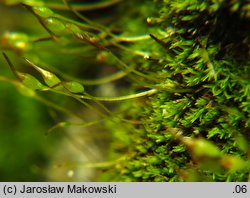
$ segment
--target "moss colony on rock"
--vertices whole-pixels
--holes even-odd
[[[94,165],[99,170],[96,180],[103,181],[250,181],[250,57],[250,2],[246,0],[156,0],[152,1],[126,0],[97,1],[83,4],[65,1],[14,1],[4,0],[4,4],[13,4],[22,8],[23,20],[13,25],[16,32],[4,33],[1,38],[1,47],[6,51],[4,55],[12,70],[17,77],[17,81],[1,78],[13,83],[28,96],[41,100],[51,107],[64,112],[74,114],[81,119],[86,118],[76,111],[80,104],[97,112],[95,116],[105,132],[109,142],[106,146],[106,162]],[[60,101],[56,106],[43,97],[46,91],[60,93],[48,96]],[[80,103],[68,105],[65,95]],[[93,119],[81,121],[86,125],[96,124]],[[21,67],[13,66],[12,60]],[[19,73],[19,69],[28,73]],[[21,57],[27,59],[25,63]],[[10,51],[17,53],[14,56]]]

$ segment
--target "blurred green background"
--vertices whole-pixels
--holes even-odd
[[[1,82],[0,87],[1,92],[0,97],[0,164],[0,181],[40,181],[45,179],[42,171],[47,167],[48,157],[53,151],[53,145],[55,145],[56,139],[52,136],[45,136],[46,131],[52,123],[47,112],[46,107],[33,99],[27,98],[19,94],[14,87],[8,84]]]
[[[55,133],[46,136],[48,129],[52,127],[55,123],[50,114],[47,106],[31,98],[26,97],[19,93],[13,84],[0,81],[0,181],[47,181],[46,171],[49,164],[50,157],[54,154],[57,144],[61,141],[62,135]],[[0,33],[3,34],[7,31],[21,31],[34,33],[38,31],[43,33],[44,31],[34,17],[28,12],[20,6],[9,7],[0,5],[0,12],[2,17],[0,17]],[[15,77],[11,72],[1,53],[0,58],[0,76],[8,77],[11,79],[15,79]],[[15,63],[22,60],[15,58],[10,59]],[[15,55],[9,51],[4,51],[9,55],[15,57]]]
[[[107,135],[94,134],[98,130],[94,127],[87,130],[78,126],[74,127],[60,128],[53,133],[47,134],[49,129],[59,123],[65,121],[79,122],[81,121],[73,119],[71,114],[64,114],[32,98],[23,96],[11,83],[0,78],[0,181],[89,181],[95,174],[92,168],[86,169],[82,167],[84,163],[103,161],[105,150],[100,151],[99,147],[106,144],[103,136]],[[31,74],[41,80],[37,72],[25,63],[24,57],[30,60],[35,60],[44,67],[49,67],[51,72],[56,71],[65,76],[72,76],[83,79],[92,79],[100,76],[104,76],[117,71],[114,61],[110,63],[100,63],[98,57],[103,56],[101,52],[95,49],[95,47],[83,43],[75,42],[74,38],[66,36],[57,42],[49,40],[44,42],[29,43],[30,40],[42,38],[50,36],[38,21],[35,16],[21,5],[7,6],[0,4],[0,12],[3,17],[0,18],[0,47],[1,51],[6,53],[17,70],[23,72]],[[85,118],[90,121],[96,119],[95,110],[86,112],[86,108],[78,102],[59,94],[42,93],[38,92],[37,94],[51,102],[70,111],[74,114]],[[20,50],[20,51],[15,48],[6,49],[6,41],[4,36],[13,34],[28,35],[28,47]],[[12,80],[17,80],[11,71],[5,59],[1,53],[0,58],[0,77],[8,78]],[[105,24],[109,24],[114,18],[108,16],[104,19],[100,16],[111,11],[105,9],[101,12],[87,13],[96,20]],[[103,92],[101,86],[90,86],[85,88],[90,94],[96,91]],[[65,11],[64,14],[73,18],[77,18],[70,12]],[[112,85],[107,85],[104,90],[110,90],[114,89]],[[87,1],[83,3],[94,2],[92,1]],[[53,2],[63,2],[54,0]],[[62,12],[57,10],[58,13]]]

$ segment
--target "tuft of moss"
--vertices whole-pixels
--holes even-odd
[[[249,117],[250,83],[249,36],[250,30],[249,25],[249,2],[235,1],[202,1],[196,0],[172,1],[152,1],[152,3],[161,8],[158,14],[148,18],[148,22],[153,28],[147,32],[158,45],[148,45],[147,50],[150,58],[146,59],[139,68],[141,72],[148,73],[155,78],[155,82],[143,81],[148,86],[157,87],[158,91],[155,95],[142,101],[133,102],[128,101],[120,105],[119,110],[124,117],[139,121],[137,125],[125,127],[130,140],[129,144],[118,139],[114,139],[113,151],[117,150],[115,145],[122,144],[128,148],[125,154],[126,158],[116,167],[119,175],[119,180],[128,181],[249,181]],[[116,134],[125,129],[123,125],[121,130],[113,125],[107,128]]]
[[[250,25],[249,1],[233,0],[181,0],[127,1],[106,0],[95,3],[79,5],[65,1],[53,4],[47,1],[41,2],[17,1],[38,20],[37,25],[43,29],[26,27],[26,33],[14,33],[20,36],[12,38],[13,34],[6,34],[0,38],[2,48],[16,53],[17,57],[24,56],[28,61],[28,65],[56,77],[57,83],[51,85],[32,71],[26,68],[42,86],[24,85],[33,91],[32,97],[45,103],[58,111],[68,114],[72,114],[83,119],[82,124],[88,125],[85,116],[79,115],[74,103],[68,103],[62,95],[66,95],[83,107],[95,111],[109,136],[109,142],[106,166],[91,165],[99,168],[98,180],[105,181],[249,181],[250,163],[250,63]],[[60,93],[58,97],[48,95],[54,100],[61,97],[64,102],[57,105],[41,98],[40,91]],[[18,74],[11,62],[5,57],[14,73]],[[18,87],[25,83],[22,81],[13,83]],[[121,101],[111,106],[105,102]],[[106,73],[108,77],[100,78],[100,73]],[[93,96],[97,93],[103,93],[101,97]],[[128,96],[118,97],[122,94]],[[102,12],[96,11],[102,8]]]

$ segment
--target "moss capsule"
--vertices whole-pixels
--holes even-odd
[[[59,35],[64,34],[65,34],[65,27],[64,23],[59,20],[55,18],[50,18],[52,17],[48,18],[45,21],[47,28],[48,28],[54,33]]]
[[[17,32],[7,32],[3,34],[0,39],[0,44],[3,48],[7,49],[11,49],[19,53],[23,52],[31,48],[31,46],[29,38],[26,34],[21,33]]]
[[[41,84],[39,80],[36,79],[36,78],[29,74],[23,73],[19,73],[20,78],[24,79],[22,81],[23,85],[32,90],[40,90],[44,88],[45,88],[45,86]]]
[[[37,6],[39,7],[34,7],[32,8],[35,13],[41,17],[47,18],[48,17],[52,17],[54,14],[54,12],[50,9],[46,7]]]
[[[25,59],[27,62],[41,74],[45,82],[49,87],[53,87],[61,83],[61,80],[54,74],[53,73],[39,67],[27,59]]]
[[[65,82],[63,83],[65,88],[72,93],[84,93],[84,88],[80,83],[72,81],[73,82]]]

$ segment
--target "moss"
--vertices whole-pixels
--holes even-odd
[[[235,169],[228,164],[222,162],[225,156],[221,156],[219,160],[211,158],[208,154],[213,152],[210,147],[205,148],[202,159],[196,157],[194,152],[195,148],[190,148],[172,134],[172,128],[181,130],[183,136],[193,138],[203,138],[209,140],[212,144],[217,146],[223,155],[230,154],[236,162],[239,155],[244,162],[249,164],[248,153],[249,147],[243,151],[235,142],[238,136],[244,136],[249,145],[248,121],[249,111],[243,107],[249,99],[249,57],[249,40],[247,36],[249,32],[247,25],[249,21],[248,13],[240,11],[249,5],[239,2],[213,1],[190,1],[171,1],[157,2],[163,6],[158,15],[151,19],[154,28],[159,28],[166,34],[150,35],[161,47],[157,48],[153,46],[156,61],[143,63],[151,69],[144,68],[143,72],[150,70],[156,72],[159,83],[149,85],[158,87],[159,92],[145,101],[143,107],[137,106],[138,112],[133,108],[136,108],[132,102],[127,102],[128,107],[123,114],[141,120],[143,124],[127,131],[132,142],[129,147],[128,158],[121,170],[122,178],[126,181],[187,181],[191,180],[220,181],[248,181],[249,169]],[[176,91],[163,90],[169,87],[168,82],[176,85]],[[177,88],[191,90],[183,93]],[[238,4],[238,11],[232,8]],[[132,108],[133,112],[126,110]]]
[[[65,60],[61,67],[55,68],[47,66],[50,71],[56,73],[59,79],[59,83],[52,86],[48,84],[37,90],[55,92],[69,96],[78,101],[85,107],[90,108],[85,100],[111,101],[124,100],[116,105],[112,113],[102,104],[98,102],[99,107],[97,111],[104,121],[104,128],[111,135],[107,160],[114,162],[111,167],[103,167],[99,180],[120,181],[249,181],[249,147],[250,111],[249,104],[250,96],[249,23],[250,17],[248,1],[232,0],[182,0],[155,0],[153,1],[127,1],[121,2],[109,1],[118,12],[110,13],[109,6],[103,8],[103,17],[93,11],[85,14],[93,17],[95,21],[90,20],[76,11],[75,5],[70,6],[67,2],[63,6],[72,13],[59,12],[60,6],[51,6],[48,2],[43,9],[38,9],[36,3],[27,4],[23,0],[23,5],[36,17],[49,36],[25,41],[33,44],[33,50],[20,46],[16,40],[2,42],[5,49],[10,49],[18,54],[30,58],[39,67],[46,69],[45,62],[55,64],[61,63],[53,57]],[[106,78],[116,89],[116,94],[129,94],[125,97],[94,97],[95,91],[89,85],[102,86],[103,79],[98,79],[97,74],[104,71],[99,67],[109,68],[108,64],[112,66],[112,71],[124,73],[115,80],[121,79],[119,86],[113,82],[113,76]],[[66,81],[84,84],[81,88],[81,95],[72,91],[65,86]],[[85,71],[94,71],[94,79],[80,80],[78,73]],[[73,72],[68,75],[63,71],[69,64],[73,65]],[[33,40],[40,41],[47,40],[49,44],[44,46]],[[75,13],[81,21],[71,14]],[[55,51],[56,55],[50,55]],[[62,112],[68,112],[67,108]],[[56,106],[50,105],[58,110]],[[79,68],[80,65],[86,68]],[[139,99],[126,100],[133,98]]]

